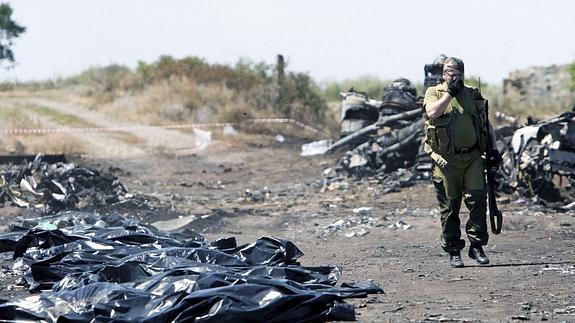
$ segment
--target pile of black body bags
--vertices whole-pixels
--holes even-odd
[[[0,320],[38,320],[52,322],[244,322],[310,322],[336,320],[355,320],[354,306],[343,301],[347,298],[363,297],[371,293],[383,293],[382,289],[370,282],[345,283],[335,287],[342,271],[336,267],[303,267],[297,261],[303,254],[291,241],[265,236],[251,243],[238,246],[234,237],[222,238],[210,243],[202,236],[190,230],[165,232],[117,214],[100,215],[92,212],[65,211],[55,215],[32,219],[21,219],[10,225],[10,230],[0,236],[0,257],[10,259],[11,267],[3,270],[21,276],[19,283],[29,288],[31,296],[9,301],[0,301]]]

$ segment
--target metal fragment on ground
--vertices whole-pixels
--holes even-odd
[[[0,171],[0,203],[12,202],[18,206],[35,209],[48,214],[57,212],[61,210],[81,208],[88,205],[93,206],[109,205],[128,199],[127,191],[114,175],[88,167],[69,163],[58,162],[51,164],[43,161],[43,155],[37,155],[34,161],[18,165],[10,165]]]

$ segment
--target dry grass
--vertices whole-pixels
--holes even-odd
[[[84,151],[84,147],[81,141],[66,134],[29,134],[25,135],[3,135],[0,141],[0,153],[7,154],[35,154],[41,152],[50,154],[69,153],[78,153]],[[29,107],[15,106],[7,107],[3,105],[0,109],[0,116],[3,128],[7,129],[20,128],[44,128],[40,119],[32,117]]]
[[[23,108],[33,112],[47,119],[51,122],[61,125],[82,128],[87,128],[98,127],[98,125],[94,124],[74,115],[59,112],[44,106],[34,105],[29,104],[23,106]],[[130,145],[141,145],[145,143],[145,141],[139,137],[129,132],[111,132],[106,135],[112,138],[121,141]]]
[[[16,107],[25,110],[27,110],[34,113],[43,118],[45,118],[49,121],[60,125],[76,127],[96,127],[96,125],[81,118],[75,115],[63,113],[49,108],[44,106],[33,104],[21,104]]]
[[[46,134],[40,135],[4,136],[0,141],[0,154],[35,154],[39,153],[52,154],[76,154],[83,153],[87,151],[85,144],[82,141],[67,134]]]
[[[23,110],[16,106],[0,106],[0,120],[2,127],[6,129],[15,128],[38,128],[42,126],[38,120],[33,120],[27,112]]]
[[[98,111],[111,115],[123,121],[141,124],[172,124],[193,119],[193,113],[201,103],[199,102],[202,98],[198,93],[198,87],[192,81],[186,80],[174,83],[166,80],[149,85],[144,91],[125,94],[111,102],[98,106]]]
[[[321,98],[319,89],[307,74],[285,71],[280,73],[271,65],[243,60],[232,66],[206,63],[203,59],[195,57],[177,59],[167,56],[162,56],[156,62],[148,63],[140,62],[136,70],[117,65],[89,69],[75,77],[35,84],[23,84],[5,89],[1,96],[42,96],[54,100],[71,102],[112,116],[116,119],[135,124],[159,125],[189,123],[222,122],[238,122],[252,118],[293,118],[317,128],[334,128],[332,123],[338,119],[326,120],[327,108],[325,101]],[[58,123],[76,124],[80,120],[66,119],[61,115],[47,115],[52,112],[41,110],[36,112]],[[283,131],[287,135],[314,137],[308,135],[300,129],[290,130],[294,126],[287,126]],[[246,128],[247,131],[261,131],[267,133],[280,132],[275,126]]]
[[[110,114],[123,121],[141,124],[153,124],[157,125],[166,124],[223,122],[241,123],[245,120],[253,118],[281,118],[286,117],[271,106],[266,109],[255,109],[244,97],[220,84],[198,84],[193,80],[186,78],[182,78],[175,81],[160,81],[146,87],[145,91],[128,94],[110,103],[100,106],[99,111]],[[272,134],[279,134],[299,138],[314,138],[315,135],[291,124],[273,125],[263,125],[246,124],[234,126],[239,131]],[[332,112],[328,112],[329,126],[326,131],[335,133],[339,127],[337,123],[338,117],[332,116]],[[311,123],[313,127],[323,128],[325,126]]]
[[[85,140],[78,138],[77,135],[66,133],[52,133],[48,134],[36,134],[4,135],[0,141],[0,153],[9,154],[35,154],[40,152],[50,154],[74,154],[83,153],[87,151]],[[47,107],[31,104],[19,104],[11,107],[4,106],[0,107],[0,118],[2,127],[6,129],[21,128],[33,128],[38,129],[47,128],[46,123],[50,124],[50,128],[55,124],[64,126],[75,127],[96,127],[96,125],[73,115],[58,112]],[[106,135],[110,137],[130,145],[140,145],[144,144],[144,140],[131,133],[125,132],[113,132]]]
[[[74,154],[85,153],[88,149],[84,141],[66,134],[49,134],[39,137],[33,136],[27,139],[25,145],[27,149],[27,153],[34,154],[40,152],[48,154]]]
[[[284,118],[282,114],[270,107],[264,110],[255,110],[241,97],[234,91],[220,85],[203,85],[186,78],[182,78],[176,81],[162,81],[149,85],[145,91],[125,94],[112,102],[101,105],[97,105],[90,97],[79,96],[70,91],[62,90],[52,90],[33,93],[22,91],[17,94],[22,97],[39,96],[62,101],[72,102],[80,106],[94,107],[99,111],[127,123],[157,125],[212,122],[231,122],[240,123],[234,126],[238,131],[273,135],[281,134],[287,137],[315,139],[319,136],[292,124],[240,124],[243,120],[254,118]],[[21,107],[27,111],[34,112],[55,123],[75,127],[93,127],[97,126],[75,116],[59,113],[46,107],[31,104]],[[313,127],[323,129],[332,136],[336,136],[339,129],[339,102],[330,104],[326,114],[326,125],[309,124]],[[116,133],[110,136],[127,143],[137,145],[142,143],[141,139],[127,133],[120,134]],[[237,140],[230,136],[221,136],[221,140]],[[214,135],[221,133],[221,129],[207,129],[213,131]]]
[[[135,146],[145,145],[145,140],[131,133],[127,132],[113,132],[108,134],[108,136],[115,139],[130,145]]]

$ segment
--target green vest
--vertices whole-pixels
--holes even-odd
[[[449,155],[453,153],[455,149],[468,148],[478,144],[481,151],[484,152],[485,118],[485,106],[486,102],[481,96],[478,90],[475,88],[465,86],[462,92],[452,99],[445,111],[443,115],[434,120],[429,120],[426,125],[426,143],[430,146],[432,150],[441,155]],[[425,94],[424,105],[438,100],[447,93],[447,85],[445,82],[437,86],[428,88]]]

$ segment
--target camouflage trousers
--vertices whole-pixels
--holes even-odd
[[[475,244],[486,245],[488,241],[488,235],[486,215],[486,188],[484,172],[484,160],[480,157],[480,151],[476,150],[466,154],[457,154],[444,157],[448,164],[442,167],[435,163],[433,170],[432,180],[436,191],[436,196],[438,201],[442,227],[441,234],[442,248],[447,252],[457,252],[464,248],[466,242],[461,238],[460,221],[459,215],[462,198],[469,212],[469,218],[465,226],[467,236],[471,243]]]

